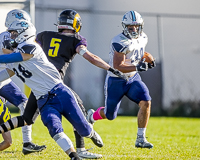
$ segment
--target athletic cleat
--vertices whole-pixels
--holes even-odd
[[[99,134],[95,131],[94,132],[94,133],[92,137],[90,138],[96,146],[101,147],[103,147],[103,142]]]
[[[83,160],[79,157],[80,158],[74,157],[72,157],[71,160]]]
[[[153,148],[153,144],[152,144],[146,140],[147,139],[143,137],[141,138],[138,136],[136,140],[135,147],[140,148],[149,148],[149,149]]]
[[[77,148],[76,151],[79,157],[85,159],[99,159],[103,157],[101,154],[97,154],[89,152],[87,152],[93,148],[89,149],[86,150],[85,148]]]
[[[24,155],[31,154],[29,153],[39,152],[45,149],[46,149],[46,145],[39,146],[31,142],[26,142],[28,143],[24,143],[23,146],[23,150],[22,151]]]
[[[95,111],[93,109],[89,109],[87,112],[87,117],[86,118],[90,124],[91,122],[92,126],[95,122],[94,119],[93,121],[91,117]]]

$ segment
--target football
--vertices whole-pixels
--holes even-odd
[[[151,62],[155,60],[153,56],[149,53],[148,52],[144,52],[144,56],[142,57],[142,61],[145,57],[145,62],[151,63],[153,63]]]

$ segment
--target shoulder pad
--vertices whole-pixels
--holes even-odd
[[[75,46],[82,45],[83,45],[87,47],[87,42],[86,38],[85,38],[82,36],[78,34],[75,34],[75,37],[79,40],[81,41]]]
[[[36,50],[36,46],[32,44],[29,44],[25,45],[20,48],[17,48],[23,53],[34,54],[32,53]]]

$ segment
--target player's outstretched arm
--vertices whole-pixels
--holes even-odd
[[[99,57],[98,56],[93,54],[94,53],[89,52],[85,46],[81,45],[82,46],[77,47],[77,52],[81,55],[87,60],[94,65],[100,68],[107,70],[111,72],[119,77],[123,78],[123,79],[127,80],[127,78],[124,74],[120,72],[116,69],[113,68],[107,63]]]

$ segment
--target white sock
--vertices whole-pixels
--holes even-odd
[[[32,134],[32,125],[28,125],[30,126],[27,125],[22,127],[23,143],[30,142],[32,141],[31,132]]]
[[[32,125],[27,126],[29,125],[25,126],[22,127],[23,142],[24,143],[33,141],[32,140],[31,134],[32,132]],[[27,101],[23,102],[22,103],[18,105],[18,107],[20,110],[20,114],[23,115],[24,111]]]
[[[146,132],[146,128],[138,128],[138,130],[137,135],[141,137],[145,137]]]
[[[87,149],[83,148],[76,148],[77,153],[78,152],[85,151]]]

